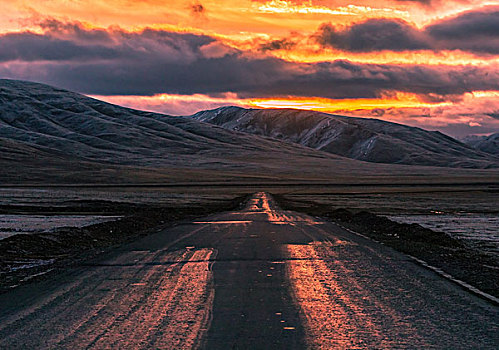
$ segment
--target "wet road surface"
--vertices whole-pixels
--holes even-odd
[[[393,250],[346,231],[340,227],[303,214],[280,210],[268,194],[259,193],[252,197],[244,210],[216,215],[163,231],[122,247],[106,259],[79,266],[56,278],[21,287],[0,296],[0,349],[142,349],[188,349],[193,348],[216,349],[381,349],[396,348],[495,349],[499,346],[498,308],[478,298]]]

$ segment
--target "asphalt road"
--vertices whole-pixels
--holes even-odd
[[[495,349],[499,347],[498,308],[464,290],[389,248],[348,232],[333,224],[299,213],[279,210],[267,193],[257,193],[243,211],[224,213],[181,225],[147,237],[119,249],[106,258],[73,268],[58,277],[18,288],[0,296],[0,349],[141,349],[188,349],[193,348],[216,349],[381,349],[390,348]]]

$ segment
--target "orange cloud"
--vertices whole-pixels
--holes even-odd
[[[246,32],[256,34],[281,35],[291,31],[313,32],[321,22],[347,23],[365,18],[386,17],[402,18],[421,25],[436,18],[450,15],[462,10],[477,6],[485,1],[469,0],[464,4],[459,1],[446,1],[446,6],[425,8],[406,2],[384,0],[376,1],[372,0],[354,1],[338,0],[306,1],[302,2],[277,0],[257,2],[249,0],[204,0],[199,2],[182,0],[173,1],[153,0],[97,0],[75,1],[58,0],[44,1],[9,0],[0,2],[1,17],[0,22],[0,31],[25,29],[27,25],[24,19],[53,17],[62,20],[76,20],[106,27],[112,25],[117,25],[129,30],[139,27],[162,25],[172,25],[184,27],[192,27],[225,35]],[[192,13],[203,13],[205,18],[201,21],[192,15]]]

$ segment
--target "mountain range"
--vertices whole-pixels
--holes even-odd
[[[191,117],[197,120],[214,124],[230,130],[266,136],[283,141],[302,145],[314,149],[358,160],[380,163],[480,168],[497,167],[499,161],[498,152],[491,156],[486,147],[474,148],[437,131],[428,131],[420,128],[374,119],[348,117],[311,111],[284,109],[247,109],[236,107],[224,107],[197,113]]]
[[[410,176],[417,180],[425,176],[441,177],[449,171],[432,165],[459,167],[494,168],[499,164],[494,155],[478,151],[444,135],[386,122],[325,115],[313,112],[286,110],[246,110],[232,107],[203,112],[187,117],[177,117],[120,107],[75,93],[41,84],[4,79],[0,81],[0,184],[53,183],[153,183],[255,181],[318,181],[341,182],[388,179],[395,182],[399,176]],[[456,168],[451,173],[467,178],[488,170],[469,170]],[[425,156],[418,156],[409,143],[417,141],[418,150],[427,149]],[[374,163],[359,160],[379,162],[422,164],[432,166],[414,166]],[[341,137],[343,146],[334,151],[334,145],[340,145],[333,136],[334,129]],[[383,157],[383,144],[390,157]],[[434,157],[436,146],[441,159]],[[332,141],[327,143],[328,134]]]

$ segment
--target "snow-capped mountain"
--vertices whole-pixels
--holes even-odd
[[[203,111],[190,116],[194,119],[223,127],[227,129],[265,136],[346,157],[358,160],[381,163],[480,168],[499,167],[499,158],[490,154],[472,148],[442,133],[375,119],[355,118],[310,111],[287,109],[247,109],[236,107],[224,107],[213,110]]]

